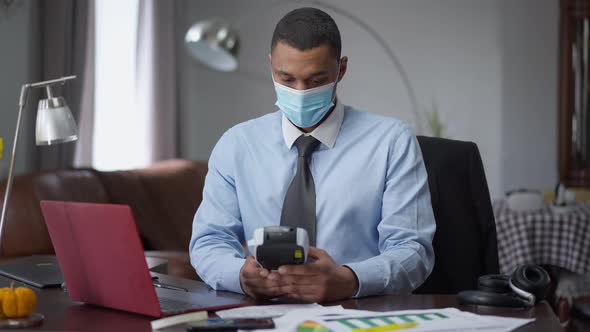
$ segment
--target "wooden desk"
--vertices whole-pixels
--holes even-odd
[[[38,290],[39,301],[36,311],[45,315],[45,322],[35,330],[121,331],[151,331],[150,317],[73,302],[69,298],[67,294],[60,289]],[[456,307],[463,310],[481,314],[490,314],[514,317],[535,317],[536,321],[518,330],[519,331],[561,331],[558,320],[547,303],[542,303],[529,310],[516,310],[493,308],[472,308],[458,305],[454,295],[412,295],[400,296],[388,295],[349,300],[329,304],[331,305],[340,304],[347,308],[380,311]],[[151,273],[158,276],[162,282],[174,284],[196,292],[201,291],[208,291],[206,285],[197,281],[177,278],[157,273]],[[4,287],[10,284],[11,280],[0,276],[0,287]],[[165,331],[185,331],[184,326],[180,325]],[[245,303],[254,304],[251,299],[244,298]],[[148,265],[153,266],[162,264],[150,264],[148,258]]]

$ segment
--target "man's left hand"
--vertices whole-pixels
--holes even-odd
[[[279,283],[281,292],[291,298],[298,299],[310,302],[322,302],[333,301],[352,297],[356,294],[358,287],[358,281],[353,271],[347,267],[339,265],[330,257],[328,253],[321,249],[310,246],[308,256],[316,260],[313,262],[301,265],[288,265],[282,266],[278,269],[279,275],[268,276],[271,278],[280,278]]]

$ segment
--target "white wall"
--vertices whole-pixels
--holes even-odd
[[[558,43],[559,5],[557,0],[522,1],[504,0],[502,11],[502,28],[500,37],[502,41],[502,113],[503,117],[501,130],[502,148],[502,188],[553,188],[558,180],[557,142],[558,100]]]
[[[0,5],[0,45],[2,45],[0,52],[0,135],[4,140],[4,147],[3,158],[0,162],[0,180],[7,175],[18,111],[18,103],[21,85],[30,81],[32,75],[36,71],[31,62],[33,55],[37,49],[34,42],[36,37],[33,33],[34,28],[32,24],[35,13],[32,2],[24,0],[17,0],[8,8]],[[23,121],[19,141],[15,169],[18,174],[30,171],[33,167],[32,162],[31,149],[35,149],[34,132],[34,112],[37,107],[36,102],[30,102],[23,116]],[[29,100],[37,100],[36,93],[32,93]]]
[[[377,30],[395,51],[408,73],[422,105],[429,106],[435,101],[446,125],[446,136],[455,139],[475,141],[481,150],[492,197],[498,197],[506,190],[521,186],[545,188],[553,186],[556,179],[557,80],[558,4],[557,0],[410,0],[382,1],[325,0],[354,14]],[[243,15],[254,15],[240,29],[242,40],[239,72],[231,74],[214,72],[192,61],[180,47],[179,56],[181,88],[179,92],[184,136],[183,156],[207,160],[213,146],[223,132],[234,124],[274,111],[274,91],[270,80],[267,58],[272,31],[277,20],[296,5],[286,4],[268,9],[268,1],[255,1],[206,0],[180,2],[179,40],[193,22],[210,17],[223,17],[232,23]],[[339,89],[339,96],[345,103],[373,112],[399,117],[408,121],[413,121],[408,97],[397,72],[376,42],[363,30],[347,18],[333,14],[343,37],[343,53],[350,57],[348,74]]]
[[[422,105],[429,106],[435,100],[446,126],[446,135],[451,138],[475,141],[480,147],[493,197],[498,197],[506,190],[519,187],[551,188],[557,178],[557,146],[558,0],[364,0],[325,0],[354,14],[377,29],[397,54],[409,75]],[[206,160],[216,141],[225,130],[235,124],[274,110],[274,93],[268,72],[267,55],[272,31],[279,18],[297,5],[287,4],[267,9],[269,1],[202,0],[177,2],[181,15],[178,25],[178,41],[182,40],[183,32],[195,21],[212,16],[223,17],[232,22],[245,15],[255,18],[241,26],[242,40],[239,72],[231,74],[214,72],[189,59],[179,42],[179,71],[180,81],[179,100],[183,130],[183,157]],[[350,57],[349,71],[339,90],[339,95],[346,103],[374,112],[396,116],[408,121],[413,121],[408,98],[397,72],[383,52],[368,34],[347,18],[333,14],[343,36],[343,52]],[[0,53],[0,136],[5,138],[4,159],[0,161],[0,178],[7,174],[8,160],[16,118],[17,101],[20,87],[35,71],[30,60],[35,49],[32,22],[33,13],[31,1],[18,1],[9,9],[0,8],[0,45],[7,45]],[[21,138],[17,168],[19,174],[29,170],[33,161],[26,151],[34,148],[34,119],[31,115],[36,105],[30,104]]]

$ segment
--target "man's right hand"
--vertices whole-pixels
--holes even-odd
[[[284,295],[280,293],[279,276],[277,272],[270,272],[259,264],[251,254],[247,259],[240,271],[240,284],[245,294],[257,299],[266,299]]]

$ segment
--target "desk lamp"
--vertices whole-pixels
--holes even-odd
[[[4,198],[0,220],[0,251],[2,247],[1,244],[8,203],[14,177],[13,172],[16,150],[23,110],[26,104],[29,91],[33,88],[45,88],[48,97],[39,101],[36,122],[36,144],[39,146],[45,146],[69,142],[77,140],[78,136],[78,130],[72,114],[63,97],[54,97],[52,89],[53,86],[59,84],[63,85],[67,81],[76,78],[76,76],[68,76],[57,79],[41,82],[24,84],[21,88],[21,92],[19,102],[19,109],[13,143],[6,188]]]

